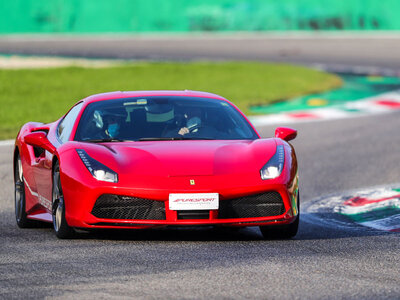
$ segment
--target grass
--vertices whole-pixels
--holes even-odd
[[[15,138],[20,126],[29,121],[50,122],[58,119],[77,101],[91,94],[119,90],[131,90],[184,89],[199,90],[216,93],[229,99],[241,108],[246,114],[250,114],[249,105],[264,104],[281,99],[285,99],[305,94],[318,92],[340,86],[341,79],[334,75],[298,66],[249,62],[229,62],[219,63],[197,62],[195,63],[142,63],[103,68],[90,68],[72,67],[45,69],[0,70],[0,139]]]

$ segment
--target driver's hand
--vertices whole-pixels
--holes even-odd
[[[178,133],[178,134],[183,135],[188,134],[189,133],[189,129],[186,127],[184,127],[180,129]]]

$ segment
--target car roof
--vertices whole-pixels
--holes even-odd
[[[117,91],[113,92],[103,93],[92,95],[82,100],[86,103],[96,102],[98,101],[116,99],[138,97],[161,96],[199,97],[207,98],[211,98],[228,101],[226,99],[218,95],[206,92],[186,90],[182,91],[172,90],[160,90],[154,91]]]

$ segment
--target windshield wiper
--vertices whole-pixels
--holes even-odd
[[[166,140],[164,141],[175,140],[182,140],[182,138],[180,137],[147,137],[143,138],[139,138],[138,141],[161,141]]]
[[[183,137],[151,137],[141,138],[137,140],[140,141],[163,141],[180,140],[214,140],[214,138],[202,137],[185,137],[181,136]]]
[[[205,137],[183,137],[179,139],[186,140],[215,140],[215,138]]]
[[[97,143],[108,142],[121,142],[132,141],[130,140],[125,140],[114,138],[105,138],[103,139],[93,139],[83,140],[83,142]]]

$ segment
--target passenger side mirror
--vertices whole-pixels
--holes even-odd
[[[26,135],[24,138],[24,142],[29,145],[42,148],[52,153],[56,152],[55,151],[55,147],[51,144],[47,138],[47,134],[45,132],[41,131],[37,131]]]
[[[280,138],[286,141],[289,141],[295,139],[297,135],[297,130],[287,127],[277,127],[275,131],[275,136],[276,138]]]

